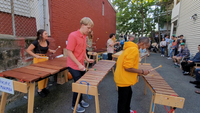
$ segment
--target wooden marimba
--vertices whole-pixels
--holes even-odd
[[[95,56],[96,60],[95,58],[97,64],[98,60],[98,56],[108,51],[106,50],[108,49],[98,49],[91,52],[88,52],[89,58],[90,60],[91,56]],[[87,62],[86,70],[88,70],[89,62]]]
[[[166,106],[170,106],[171,110],[175,107],[176,108],[183,108],[185,99],[186,98],[180,97],[178,95],[158,73],[154,70],[147,75],[142,77],[145,82],[145,94],[146,96],[146,92],[147,86],[148,86],[152,93],[152,98],[151,102],[150,109],[149,113],[154,113],[155,105],[156,104],[164,105]],[[150,64],[146,64],[144,63],[139,65],[139,68],[147,69],[148,70],[152,69],[152,66]],[[175,112],[176,111],[172,112],[175,113]]]
[[[117,58],[122,54],[123,50],[120,51],[112,55],[113,58]]]
[[[117,58],[122,54],[123,50],[120,51],[112,55],[113,58]],[[146,63],[146,58],[147,54],[142,56],[141,55],[140,53],[141,58],[140,56],[139,62],[140,61],[144,58],[145,58],[144,62]]]
[[[100,113],[99,104],[98,93],[98,89],[97,87],[99,84],[111,69],[112,67],[113,74],[114,76],[114,70],[113,66],[114,66],[116,62],[115,61],[105,60],[101,60],[96,64],[77,81],[74,83],[72,83],[72,90],[73,92],[77,92],[78,94],[75,106],[74,111],[73,113],[75,113],[77,108],[78,103],[80,98],[81,93],[95,96],[96,112],[96,113]],[[85,81],[87,82],[84,82]],[[90,84],[87,84],[88,83]]]
[[[67,70],[66,62],[67,64],[67,58],[65,57],[61,57],[63,58],[57,58],[52,60],[44,61],[46,62],[41,62],[36,64],[32,64],[28,66],[23,67],[14,69],[0,73],[1,76],[5,78],[11,77],[17,80],[13,80],[13,86],[15,91],[18,91],[24,93],[28,93],[28,107],[27,112],[29,113],[33,113],[34,102],[35,90],[35,83],[50,76],[51,75],[58,73],[60,74],[64,74],[67,83],[68,79],[67,72],[66,68]],[[0,111],[0,113],[4,113],[7,97],[8,93],[4,92],[3,92],[1,100]]]

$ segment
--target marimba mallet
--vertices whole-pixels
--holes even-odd
[[[57,46],[59,47],[54,51],[58,51],[56,50],[62,47],[61,46]]]
[[[49,57],[46,57],[40,56],[45,59],[49,59]]]
[[[163,66],[161,65],[160,65],[157,67],[149,70],[149,72],[150,72],[159,68]]]

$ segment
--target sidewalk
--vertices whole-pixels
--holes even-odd
[[[195,93],[194,91],[197,90],[194,85],[189,83],[190,80],[196,80],[189,76],[183,76],[181,68],[175,68],[174,64],[173,64],[172,60],[168,60],[167,57],[161,57],[160,54],[151,53],[150,57],[147,57],[147,63],[151,63],[152,67],[156,67],[162,64],[162,68],[157,69],[157,71],[165,80],[180,97],[184,97],[185,101],[184,108],[175,110],[176,113],[199,113],[200,109],[199,107],[200,103],[199,99],[200,95]],[[72,113],[71,107],[72,95],[72,80],[71,80],[63,85],[54,85],[49,87],[50,93],[47,98],[41,98],[36,93],[35,100],[34,109],[34,113]],[[117,104],[118,96],[113,78],[112,72],[109,73],[98,86],[99,94],[100,113],[117,113]],[[135,110],[139,113],[148,113],[150,105],[151,99],[151,92],[147,87],[147,95],[144,95],[144,82],[142,78],[140,78],[139,83],[133,86],[133,92],[131,104],[131,109]],[[27,100],[22,97],[15,101],[10,103],[6,106],[6,113],[27,113]],[[85,94],[84,97],[85,101],[91,105],[87,108],[85,113],[95,113],[95,101],[93,96],[90,101]],[[167,113],[163,105],[155,105],[155,113]]]

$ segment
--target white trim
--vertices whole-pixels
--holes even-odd
[[[116,13],[117,11],[113,5],[110,0],[108,0],[108,1],[112,7],[115,11]]]

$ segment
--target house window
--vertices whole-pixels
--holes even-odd
[[[104,16],[104,1],[102,4],[102,16]]]

